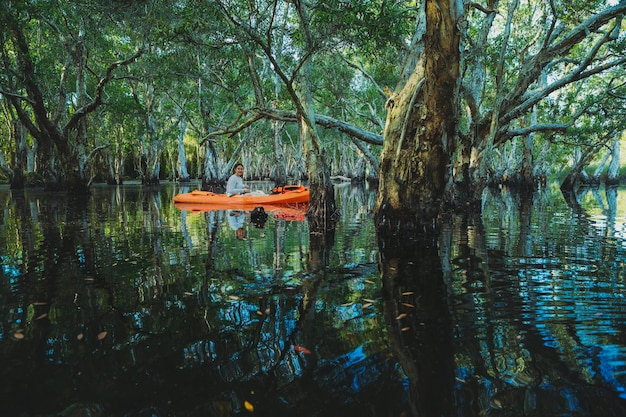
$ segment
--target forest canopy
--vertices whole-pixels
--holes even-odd
[[[117,1],[4,0],[0,16],[2,43],[0,81],[0,167],[1,177],[15,188],[38,184],[48,189],[87,192],[93,180],[117,184],[133,178],[151,186],[164,179],[183,181],[198,177],[206,188],[223,184],[235,162],[244,162],[249,178],[266,178],[279,182],[307,180],[323,195],[332,175],[415,184],[413,177],[428,175],[407,149],[419,149],[432,157],[434,139],[420,138],[420,131],[434,121],[446,126],[439,138],[442,186],[449,200],[473,198],[488,184],[535,185],[557,175],[570,187],[581,181],[619,181],[619,148],[625,126],[626,38],[623,31],[624,1],[582,0],[549,0],[464,2],[448,0],[430,12],[431,1],[364,0],[326,1],[231,0]],[[402,107],[404,119],[396,140],[389,139],[392,110]],[[385,155],[406,161],[380,164]],[[440,93],[448,102],[433,99]]]

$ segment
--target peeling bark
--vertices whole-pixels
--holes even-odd
[[[388,113],[384,134],[385,141],[381,157],[380,182],[376,206],[376,220],[379,234],[408,234],[435,231],[445,191],[445,181],[449,159],[457,132],[461,59],[460,50],[460,32],[458,28],[463,15],[462,4],[451,0],[445,2],[425,1],[426,29],[423,37],[424,47],[419,63],[400,91],[392,95],[387,102]]]

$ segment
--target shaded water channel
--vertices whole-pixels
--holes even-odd
[[[626,189],[602,189],[581,194],[579,208],[569,208],[558,190],[548,190],[533,201],[520,201],[507,194],[485,194],[483,218],[446,217],[439,242],[407,241],[395,247],[379,246],[372,221],[374,191],[351,186],[336,187],[341,216],[334,237],[320,244],[297,211],[274,212],[260,228],[250,223],[250,213],[238,218],[225,211],[194,213],[174,208],[171,197],[186,189],[167,184],[155,192],[130,185],[122,187],[95,186],[85,207],[60,195],[0,190],[0,416],[355,416],[623,416],[626,411]],[[236,221],[244,220],[245,239],[237,238]]]

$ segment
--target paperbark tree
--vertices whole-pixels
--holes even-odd
[[[411,235],[420,230],[432,230],[443,202],[451,144],[456,138],[460,99],[459,94],[461,75],[461,32],[459,28],[463,23],[463,5],[461,1],[449,0],[441,2],[428,0],[424,2],[425,29],[422,35],[423,45],[418,62],[403,87],[389,98],[387,105],[388,113],[384,133],[384,143],[381,157],[380,182],[376,205],[376,219],[379,233],[395,235]]]

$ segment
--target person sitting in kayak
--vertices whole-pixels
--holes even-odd
[[[227,182],[226,190],[226,194],[229,196],[239,195],[247,193],[249,191],[248,187],[244,184],[243,180],[243,176],[244,170],[243,164],[239,163],[235,165],[234,172],[230,177]]]
[[[237,163],[234,169],[234,173],[230,177],[227,182],[226,193],[229,197],[239,195],[266,195],[261,191],[257,191],[249,192],[249,188],[245,185],[243,179],[244,169],[243,164]]]

